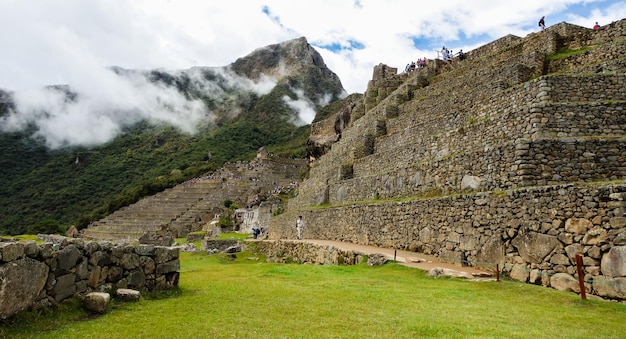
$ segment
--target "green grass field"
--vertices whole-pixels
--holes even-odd
[[[222,254],[213,255],[182,253],[179,290],[146,295],[137,303],[114,302],[104,316],[90,316],[82,310],[77,300],[65,302],[57,312],[23,314],[0,324],[0,337],[9,338],[409,338],[432,337],[459,338],[471,337],[512,338],[624,338],[626,334],[626,304],[590,300],[584,301],[574,294],[512,281],[492,282],[472,282],[448,278],[438,279],[427,277],[425,272],[392,263],[379,267],[357,266],[325,266],[265,263],[263,259],[250,252],[242,252],[235,259]]]

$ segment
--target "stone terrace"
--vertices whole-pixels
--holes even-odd
[[[230,163],[212,177],[200,178],[181,184],[149,197],[147,197],[132,205],[125,207],[98,221],[82,231],[85,238],[96,239],[137,241],[145,233],[156,232],[166,229],[175,231],[178,237],[185,237],[189,232],[198,230],[202,223],[211,221],[216,211],[221,211],[224,201],[229,199],[241,206],[245,205],[253,195],[273,190],[276,186],[285,186],[299,179],[298,174],[303,172],[306,167],[306,161],[287,159],[265,159],[261,161]]]
[[[300,186],[298,196],[290,200],[287,212],[271,220],[271,239],[293,238],[295,217],[302,214],[305,219],[305,237],[343,241],[424,252],[461,263],[499,264],[515,279],[570,290],[577,288],[562,281],[574,280],[574,259],[576,252],[585,255],[585,279],[591,282],[586,287],[590,292],[607,298],[626,299],[626,271],[617,267],[626,267],[626,206],[623,182],[626,178],[626,57],[626,21],[622,20],[596,31],[564,23],[522,38],[509,35],[468,53],[466,60],[449,63],[432,59],[427,68],[395,76],[396,70],[383,65],[376,66],[363,100],[364,114],[353,116],[351,123],[331,149],[313,163],[308,178]],[[577,50],[569,55],[552,57],[559,52]]]

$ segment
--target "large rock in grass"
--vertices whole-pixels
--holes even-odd
[[[106,312],[108,305],[110,301],[110,294],[102,292],[91,292],[86,295],[83,300],[85,308],[89,311],[93,313],[102,314]]]
[[[140,291],[135,290],[131,289],[117,289],[116,292],[116,296],[120,299],[124,301],[136,301],[140,299],[141,295]]]

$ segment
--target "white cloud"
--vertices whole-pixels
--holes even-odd
[[[52,84],[70,83],[72,70],[83,66],[81,60],[90,59],[101,67],[117,65],[129,69],[150,69],[157,68],[176,69],[197,66],[224,66],[259,47],[302,36],[315,43],[345,43],[349,38],[363,43],[364,49],[334,53],[319,49],[330,68],[339,75],[348,92],[363,92],[371,75],[373,66],[381,62],[401,68],[410,60],[424,56],[434,57],[434,48],[415,48],[408,36],[426,37],[438,41],[437,45],[453,42],[463,48],[463,39],[483,36],[486,42],[508,34],[524,35],[535,30],[538,17],[546,14],[548,25],[569,19],[589,27],[596,21],[606,24],[626,16],[623,0],[529,0],[522,2],[510,2],[491,0],[453,0],[424,3],[407,0],[373,0],[351,1],[320,0],[313,3],[288,0],[269,0],[258,2],[240,0],[222,1],[177,0],[0,0],[0,30],[12,33],[0,35],[0,88],[21,89]],[[265,5],[270,10],[272,18],[262,12]]]
[[[291,89],[296,94],[297,98],[295,100],[286,95],[282,97],[283,102],[289,107],[296,112],[299,120],[293,121],[294,125],[300,126],[311,123],[315,117],[315,106],[305,95],[303,90],[297,89]]]
[[[364,92],[375,64],[384,63],[402,70],[411,59],[436,56],[435,50],[443,45],[466,50],[509,34],[524,36],[538,29],[536,23],[541,14],[546,16],[548,26],[564,21],[590,27],[597,21],[602,25],[626,17],[626,4],[619,0],[531,0],[511,2],[495,0],[452,0],[424,3],[407,0],[364,0],[352,1],[320,0],[313,2],[286,0],[247,1],[149,0],[0,0],[0,51],[0,88],[17,91],[20,106],[29,108],[23,115],[6,118],[0,122],[5,130],[23,123],[30,117],[38,122],[42,132],[54,137],[48,143],[58,146],[69,143],[84,143],[101,141],[116,133],[127,123],[143,118],[159,123],[170,123],[185,131],[191,132],[195,123],[207,117],[200,104],[138,78],[131,81],[121,80],[105,68],[112,66],[141,70],[158,69],[191,69],[189,75],[206,67],[226,66],[260,47],[303,36],[315,46],[342,46],[341,51],[317,47],[329,68],[338,74],[348,93]],[[80,93],[78,101],[66,103],[52,93],[34,88],[57,84],[67,84]],[[244,81],[224,70],[234,83],[266,94],[276,84],[272,77],[266,76],[255,82]],[[303,121],[313,120],[304,100],[289,101],[293,108],[301,112]],[[220,88],[205,82],[199,76],[197,85],[219,92]],[[46,117],[40,115],[44,102],[53,106]],[[351,42],[357,42],[358,48],[350,48]]]

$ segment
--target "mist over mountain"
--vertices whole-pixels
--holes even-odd
[[[292,111],[285,114],[285,118],[295,125],[307,124],[313,121],[315,109],[342,95],[343,90],[337,76],[327,68],[321,57],[307,42],[305,38],[294,40],[262,48],[226,67],[196,67],[191,69],[174,71],[158,70],[144,71],[126,70],[119,67],[103,68],[89,68],[74,79],[75,83],[37,88],[3,95],[0,99],[5,103],[5,111],[0,118],[0,131],[7,132],[22,131],[29,125],[35,126],[34,136],[43,140],[50,149],[77,146],[94,147],[110,141],[121,134],[123,129],[145,120],[153,125],[165,124],[175,127],[182,133],[193,134],[198,132],[198,127],[213,123],[216,118],[227,116],[232,118],[249,108],[251,96],[260,97],[267,95],[279,84],[287,88],[287,93],[280,98]],[[12,105],[6,104],[9,99]]]
[[[219,167],[226,161],[249,159],[259,147],[264,146],[280,155],[302,157],[306,155],[305,144],[309,131],[307,125],[314,119],[316,110],[347,95],[339,79],[325,64],[321,56],[308,43],[304,37],[260,48],[224,67],[196,67],[184,70],[135,70],[113,67],[77,72],[73,82],[22,91],[0,91],[0,233],[21,233],[42,220],[54,220],[65,226],[75,223],[84,224],[139,198]]]

